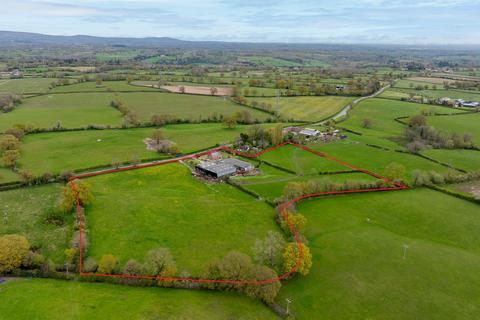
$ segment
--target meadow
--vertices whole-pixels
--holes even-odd
[[[50,84],[56,81],[58,79],[50,78],[27,78],[23,79],[0,79],[0,92],[10,92],[18,94],[33,93],[44,93],[48,91]]]
[[[106,319],[136,319],[140,320],[169,319],[239,319],[277,319],[274,313],[262,304],[239,294],[222,292],[183,290],[176,290],[161,288],[140,288],[118,285],[94,283],[71,282],[59,280],[43,279],[12,279],[0,285],[0,314],[7,315],[9,320],[33,319],[67,320]]]
[[[95,200],[86,210],[90,241],[89,255],[99,259],[104,254],[112,254],[118,257],[123,265],[129,259],[143,260],[146,253],[150,250],[161,247],[169,248],[177,264],[177,269],[199,277],[208,263],[223,257],[232,250],[252,255],[252,247],[257,239],[263,239],[268,231],[279,229],[274,220],[274,210],[269,206],[242,192],[231,186],[222,183],[212,184],[205,183],[192,176],[188,169],[180,164],[170,164],[144,169],[95,177],[87,180],[92,186],[92,190]]]
[[[361,173],[346,173],[340,174],[318,175],[315,174],[302,176],[290,174],[280,170],[276,169],[265,164],[261,164],[259,168],[261,174],[257,176],[240,177],[234,178],[234,181],[248,190],[252,191],[261,196],[261,197],[270,201],[274,201],[283,195],[285,187],[291,182],[307,182],[311,180],[328,181],[342,183],[349,181],[369,181],[374,182],[376,179],[368,175]]]
[[[17,181],[19,180],[19,176],[14,172],[10,169],[4,167],[0,167],[0,184],[3,183],[5,183]]]
[[[464,111],[456,109],[438,106],[425,105],[377,98],[378,99],[369,99],[361,102],[350,112],[347,120],[340,123],[340,126],[363,134],[367,136],[371,136],[385,139],[394,138],[402,135],[406,127],[393,119],[400,117],[419,115],[424,110],[431,112],[444,113],[459,113]],[[361,125],[364,119],[370,119],[372,123],[369,128],[365,128]]]
[[[272,110],[276,111],[282,117],[286,119],[291,119],[305,121],[319,121],[332,116],[339,112],[344,107],[351,103],[354,99],[350,97],[330,96],[326,96],[322,97],[281,97],[277,107],[277,98],[257,98],[251,100],[260,103],[272,104]]]
[[[319,173],[345,171],[351,169],[334,161],[327,159],[292,145],[287,145],[273,151],[263,154],[259,159],[294,172],[299,175],[317,174]]]
[[[64,263],[64,250],[68,248],[73,234],[73,217],[69,215],[65,215],[63,225],[56,225],[48,222],[48,217],[56,208],[60,191],[60,186],[56,184],[48,185],[0,192],[0,235],[7,234],[20,234],[26,236],[30,243],[31,247],[37,248],[40,253],[58,263]]]
[[[480,147],[480,113],[475,114],[469,114],[450,116],[433,116],[427,118],[427,123],[432,126],[443,131],[460,133],[461,134],[465,133],[469,133],[473,136],[473,140],[476,145]]]
[[[0,114],[0,131],[4,131],[16,124],[21,124],[30,125],[36,128],[51,128],[60,123],[62,127],[69,128],[77,128],[84,127],[90,124],[118,126],[122,123],[122,117],[120,113],[109,105],[113,98],[113,94],[105,93],[76,93],[74,94],[60,94],[46,95],[24,99],[22,104],[12,111],[8,113]]]
[[[21,147],[21,155],[19,163],[19,167],[38,175],[48,172],[57,173],[67,170],[85,169],[89,167],[103,165],[108,166],[115,162],[122,162],[138,160],[164,158],[168,155],[163,155],[147,150],[143,139],[151,137],[156,128],[134,128],[130,129],[96,130],[67,132],[45,133],[35,134],[24,137]],[[209,123],[211,124],[192,124],[168,125],[161,128],[165,138],[175,142],[182,153],[190,153],[233,141],[240,133],[248,131],[249,126],[239,125],[231,129],[226,128],[221,124]],[[265,128],[275,124],[265,124]]]
[[[128,84],[126,81],[104,81],[100,87],[97,87],[96,82],[86,82],[75,84],[61,86],[57,86],[48,93],[55,93],[78,92],[100,92],[121,91],[119,92],[128,91],[150,91],[154,92],[159,90],[157,89],[146,87],[142,87]]]
[[[313,256],[313,267],[308,276],[296,278],[284,284],[276,301],[284,305],[287,298],[292,300],[291,309],[299,319],[460,319],[477,319],[479,311],[480,279],[480,210],[477,205],[427,189],[383,193],[341,196],[304,201],[296,209],[307,217],[308,221],[306,233]]]
[[[130,109],[139,115],[140,119],[144,121],[149,121],[154,114],[168,114],[178,118],[183,118],[197,120],[200,118],[204,119],[215,114],[220,115],[231,115],[243,111],[248,111],[252,115],[252,119],[257,119],[261,121],[270,118],[270,114],[253,109],[238,105],[223,97],[216,97],[167,93],[124,93],[120,95]]]
[[[405,171],[402,178],[407,182],[412,182],[412,177],[411,175],[414,170],[434,170],[438,172],[445,172],[449,169],[436,163],[411,154],[404,153],[391,150],[385,150],[372,147],[360,142],[347,140],[343,141],[339,141],[328,144],[309,144],[308,147],[349,163],[360,168],[368,170],[381,175],[385,175],[385,170],[388,165],[392,163],[397,163],[405,166]]]
[[[456,150],[434,149],[422,150],[422,154],[428,157],[450,165],[456,168],[462,169],[466,171],[476,171],[480,170],[480,151],[474,150]]]

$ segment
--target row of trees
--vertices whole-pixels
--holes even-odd
[[[312,179],[305,182],[289,182],[285,187],[281,198],[276,199],[277,203],[288,201],[298,198],[304,195],[313,194],[324,192],[342,191],[349,190],[361,190],[385,187],[388,185],[384,180],[378,179],[374,181],[366,180],[347,180],[344,182],[334,182],[327,178],[320,179]]]
[[[413,182],[415,186],[422,186],[436,184],[457,183],[461,183],[478,180],[480,179],[480,171],[474,171],[467,173],[463,174],[458,172],[454,170],[448,170],[447,172],[441,173],[433,170],[427,171],[418,170],[414,170],[412,173]]]

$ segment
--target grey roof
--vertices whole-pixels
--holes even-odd
[[[197,165],[197,168],[201,169],[201,170],[210,172],[216,174],[219,178],[227,175],[235,174],[238,169],[246,170],[254,168],[250,163],[233,158],[228,158],[223,160],[213,161],[204,161]]]
[[[247,162],[243,161],[233,158],[227,158],[220,161],[226,164],[228,164],[240,169],[249,169],[253,167],[253,165]]]
[[[237,169],[237,168],[232,165],[219,162],[201,162],[197,167],[201,169],[215,174],[219,177],[224,177],[222,176],[230,175],[236,173]]]

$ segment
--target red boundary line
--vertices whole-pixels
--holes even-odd
[[[83,238],[83,220],[81,216],[81,207],[78,195],[74,183],[70,183],[76,199],[76,212],[79,223],[79,275],[82,277],[105,277],[118,278],[141,279],[152,279],[164,281],[185,281],[201,283],[253,284],[258,285],[272,283],[286,278],[296,272],[303,260],[302,242],[292,223],[289,219],[286,213],[286,208],[304,199],[318,197],[328,195],[335,195],[386,191],[403,190],[409,188],[401,183],[395,182],[377,174],[357,167],[328,155],[311,149],[302,145],[290,142],[284,142],[284,143],[271,147],[255,154],[247,154],[225,147],[221,147],[198,153],[184,156],[167,160],[129,166],[113,169],[109,169],[72,176],[69,181],[106,174],[131,170],[173,163],[183,160],[192,159],[219,151],[224,151],[249,158],[255,158],[286,145],[292,145],[317,155],[324,158],[338,163],[394,185],[394,187],[375,188],[369,189],[322,192],[313,194],[307,194],[279,205],[279,212],[287,222],[298,246],[299,250],[299,257],[294,267],[290,271],[275,278],[258,281],[230,280],[226,279],[204,279],[154,276],[136,276],[121,274],[108,274],[86,273],[82,272],[83,262]]]

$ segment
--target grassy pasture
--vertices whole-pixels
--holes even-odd
[[[147,150],[143,140],[151,136],[155,129],[151,128],[136,128],[138,129],[102,130],[47,133],[28,135],[23,140],[19,165],[21,169],[26,169],[38,175],[48,172],[58,173],[64,170],[81,169],[101,165],[110,165],[114,160],[122,162],[137,159],[161,158],[165,157],[155,152]],[[239,134],[248,130],[248,126],[238,126],[233,129],[224,128],[222,124],[183,124],[181,125],[166,125],[162,130],[166,138],[175,142],[183,153],[189,153],[232,141]],[[266,127],[275,125],[271,124]]]
[[[473,135],[473,140],[476,145],[480,146],[480,113],[475,114],[470,114],[450,116],[436,116],[428,117],[427,122],[429,125],[433,126],[438,129],[443,131],[460,133],[461,134],[465,133],[469,133]]]
[[[142,261],[147,251],[159,247],[168,247],[177,263],[178,271],[186,270],[193,275],[200,275],[208,262],[221,258],[233,249],[250,255],[256,239],[263,239],[268,231],[279,229],[273,220],[274,211],[266,204],[226,184],[206,184],[193,177],[188,170],[179,163],[150,168],[101,176],[89,179],[95,199],[92,205],[87,208],[87,221],[90,228],[90,238],[91,244],[89,255],[98,259],[104,254],[110,253],[119,257],[122,264],[132,258]]]
[[[44,186],[34,187],[0,192],[0,235],[9,234],[21,234],[27,237],[32,247],[38,248],[40,253],[58,263],[64,263],[64,255],[63,251],[68,247],[72,236],[72,230],[73,216],[66,215],[64,225],[58,226],[47,223],[47,214],[56,207],[60,189],[60,185],[46,185]]]
[[[480,151],[472,150],[454,150],[434,149],[430,149],[422,152],[422,154],[429,157],[442,162],[450,165],[456,168],[459,168],[468,171],[475,171],[480,170]]]
[[[457,90],[453,89],[447,90],[436,90],[428,89],[418,90],[407,88],[399,88],[395,87],[395,88],[387,90],[388,91],[380,96],[383,97],[392,96],[392,91],[400,92],[397,94],[399,98],[404,97],[409,98],[409,93],[434,99],[445,97],[448,97],[454,99],[462,99],[469,100],[480,101],[480,92],[478,91]]]
[[[289,174],[271,167],[269,169],[267,165],[262,165],[260,168],[262,174],[258,176],[235,178],[236,182],[240,184],[247,189],[255,192],[268,200],[273,201],[282,196],[285,186],[290,182],[306,182],[313,179],[320,180],[326,179],[330,181],[342,183],[348,180],[375,181],[376,179],[368,175],[361,173],[335,174],[333,175],[311,175],[301,176]],[[278,172],[271,172],[275,170]]]
[[[19,176],[16,173],[9,169],[8,168],[0,167],[0,183],[6,183],[10,182],[17,181],[19,180]]]
[[[26,78],[24,79],[4,79],[0,80],[0,92],[10,92],[19,94],[28,93],[44,93],[48,91],[50,84],[56,81],[58,79],[48,78]]]
[[[287,145],[280,148],[262,155],[260,159],[281,167],[295,172],[300,175],[317,174],[321,172],[332,172],[350,170],[350,168],[333,161],[321,157],[312,153],[291,145]]]
[[[348,139],[345,141],[340,141],[328,144],[312,144],[308,146],[315,150],[325,153],[338,159],[342,160],[360,168],[368,170],[381,175],[385,173],[385,169],[390,163],[395,162],[403,165],[406,169],[403,179],[406,181],[411,181],[411,172],[416,169],[423,170],[435,170],[439,172],[446,172],[448,168],[414,155],[374,148],[357,141],[351,141]]]
[[[169,114],[181,118],[199,119],[199,117],[208,118],[206,117],[215,113],[219,115],[230,115],[240,111],[249,111],[254,119],[265,120],[271,116],[267,113],[261,112],[253,109],[241,106],[221,97],[215,97],[192,95],[188,95],[168,93],[125,93],[120,95],[126,102],[130,109],[138,114],[142,120],[146,121],[150,119],[153,114]]]
[[[302,202],[296,209],[308,218],[306,235],[314,258],[312,270],[308,276],[285,282],[277,301],[285,306],[285,298],[292,299],[291,309],[299,319],[476,319],[480,310],[480,238],[478,231],[480,224],[480,209],[477,205],[427,189],[332,197]],[[403,255],[405,243],[409,247],[404,260]]]
[[[257,319],[276,319],[275,315],[261,303],[235,293],[183,290],[176,290],[161,288],[139,288],[117,285],[94,283],[71,282],[47,279],[14,279],[0,285],[0,314],[11,320],[30,319],[70,320],[103,319],[118,319],[122,318],[142,320],[165,319]]]
[[[116,126],[120,125],[122,121],[122,117],[120,113],[109,105],[113,97],[113,94],[99,93],[76,93],[74,94],[60,94],[39,96],[27,99],[17,108],[11,112],[0,115],[0,131],[4,131],[16,124],[29,124],[36,128],[52,128],[59,121],[64,128],[74,128],[83,127],[92,124],[98,124]]]
[[[349,97],[329,96],[323,97],[281,97],[278,109],[276,105],[276,98],[252,98],[252,102],[254,100],[260,103],[268,103],[272,105],[273,110],[277,111],[283,118],[307,121],[318,121],[327,118],[336,114],[344,107],[353,101],[353,98]]]
[[[441,113],[455,113],[462,112],[461,110],[448,108],[439,106],[434,106],[383,99],[370,99],[360,102],[349,114],[349,118],[339,125],[343,127],[368,136],[372,136],[380,138],[389,138],[401,135],[406,127],[395,121],[394,118],[405,116],[411,116],[419,114],[424,110]],[[363,119],[370,119],[373,123],[371,128],[363,128],[362,123]]]
[[[152,91],[154,92],[159,90],[147,87],[141,87],[129,84],[125,81],[104,81],[102,86],[97,88],[96,82],[85,82],[76,84],[61,86],[57,86],[49,92],[55,93],[72,92],[97,92],[120,91]]]

